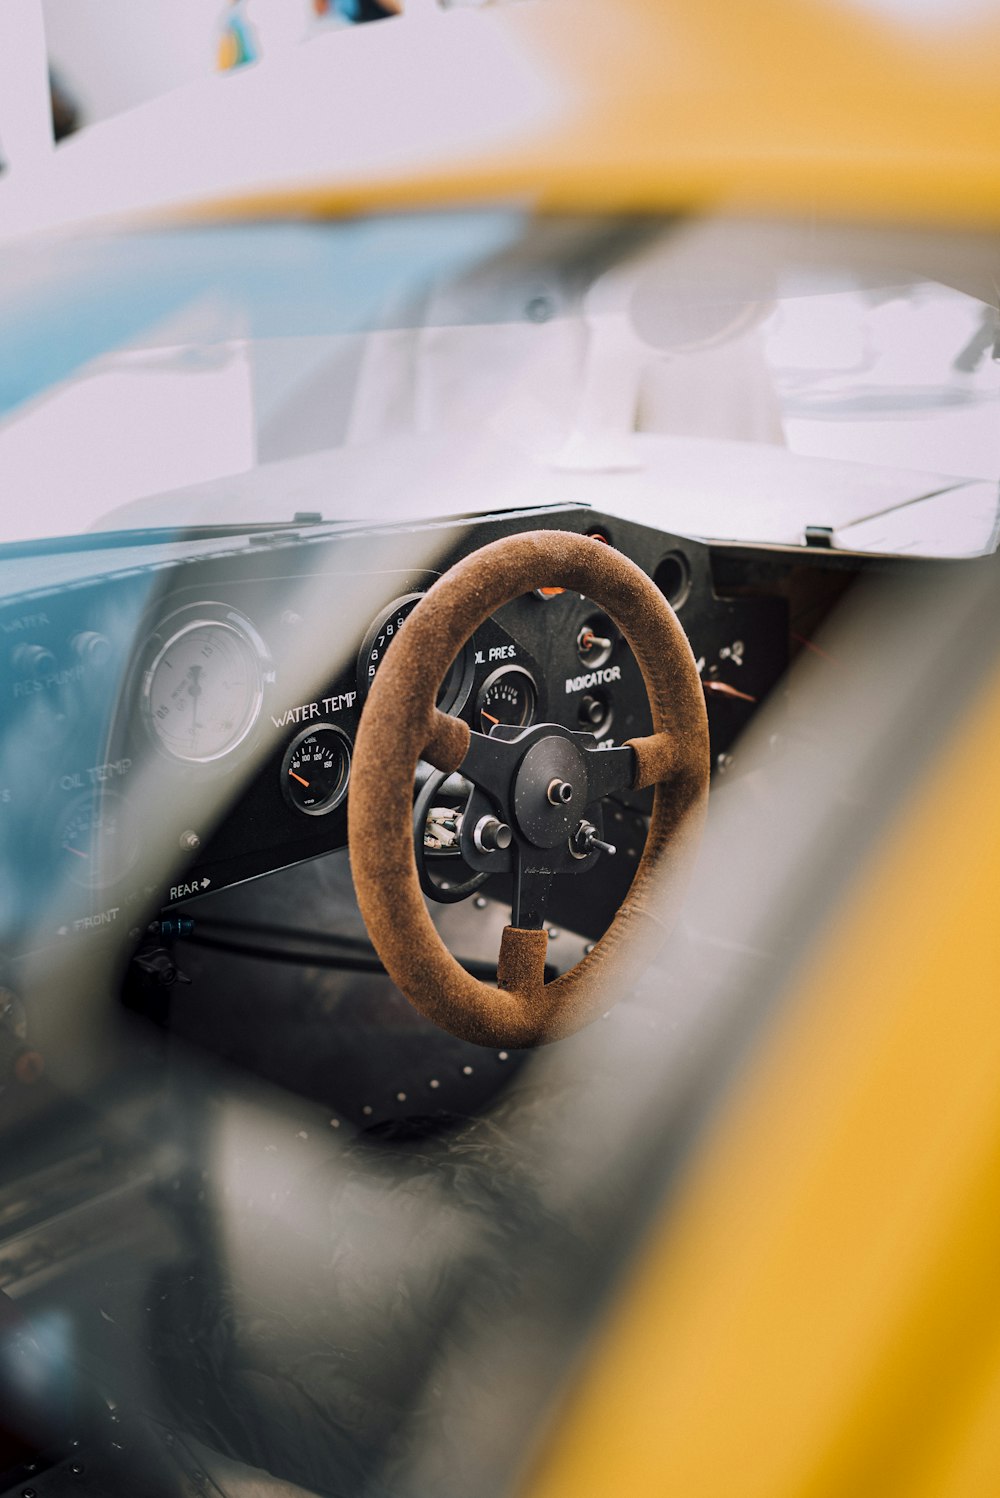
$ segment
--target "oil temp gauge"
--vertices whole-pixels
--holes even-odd
[[[64,819],[59,835],[65,870],[74,883],[93,889],[105,888],[124,878],[139,857],[140,845],[124,799],[109,790],[86,795],[76,802]]]
[[[281,769],[281,787],[286,800],[296,810],[308,816],[322,816],[332,811],[343,801],[347,791],[351,764],[350,741],[340,729],[330,724],[320,724],[302,731],[293,739],[284,756]]]
[[[522,666],[504,666],[492,673],[483,684],[476,700],[476,725],[486,735],[498,724],[525,728],[533,721],[537,704],[537,689],[534,679]]]

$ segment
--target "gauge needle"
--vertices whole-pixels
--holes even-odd
[[[295,772],[291,768],[288,772],[290,776],[300,783],[304,788],[309,788],[310,783]]]
[[[481,716],[495,725],[501,721],[496,717],[482,709],[481,710]]]
[[[198,699],[202,692],[200,677],[203,668],[199,665],[191,665],[188,674],[188,690],[192,700],[192,711],[191,732],[192,740],[196,739],[200,726],[197,721]]]
[[[87,859],[90,856],[86,852],[69,845],[63,844],[65,851],[72,853],[81,858]]]

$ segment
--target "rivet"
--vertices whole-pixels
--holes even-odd
[[[488,903],[486,897],[480,895],[475,897],[474,902],[475,909],[485,909]]]
[[[363,1115],[368,1116],[372,1115],[373,1109],[371,1105],[364,1105],[362,1109]]]
[[[437,1089],[440,1087],[440,1083],[438,1079],[431,1079],[428,1086],[432,1089]]]
[[[74,1462],[70,1464],[69,1471],[74,1475],[78,1476],[83,1474],[85,1470],[83,1463],[79,1462]]]
[[[407,1094],[402,1091],[396,1093],[396,1100],[399,1102],[405,1102],[407,1099]]]
[[[473,1067],[470,1065],[466,1065],[462,1068],[463,1074],[468,1075],[473,1075]]]
[[[551,941],[559,938],[560,933],[558,929],[553,927],[548,927],[548,936]]]
[[[498,1060],[505,1061],[509,1059],[508,1051],[503,1050],[498,1053]]]
[[[340,1122],[339,1118],[332,1118],[329,1122],[330,1127],[335,1129],[340,1127]]]

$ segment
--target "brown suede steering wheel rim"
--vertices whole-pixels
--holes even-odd
[[[538,530],[498,540],[461,559],[429,589],[392,643],[371,686],[356,739],[348,807],[349,850],[358,902],[373,944],[393,981],[423,1015],[453,1035],[486,1047],[528,1048],[570,1034],[606,1011],[629,988],[670,929],[688,879],[704,818],[710,768],[708,729],[703,689],[688,641],[675,615],[648,576],[616,549],[592,538],[558,530]],[[582,593],[606,610],[635,653],[649,697],[654,733],[628,742],[636,757],[632,789],[656,785],[647,843],[631,886],[608,931],[576,967],[546,985],[542,977],[548,937],[544,931],[504,928],[496,988],[469,975],[445,948],[429,916],[419,884],[412,831],[414,774],[421,757],[444,772],[459,770],[472,742],[469,725],[436,709],[435,698],[449,666],[474,631],[501,606],[542,585]]]

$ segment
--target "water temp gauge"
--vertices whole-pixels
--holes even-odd
[[[340,805],[346,795],[351,765],[350,743],[346,735],[332,724],[320,724],[304,730],[295,737],[286,752],[281,766],[281,786],[286,799],[295,810],[310,816],[326,815]]]
[[[533,720],[537,704],[537,688],[531,675],[520,666],[505,666],[492,673],[483,684],[476,700],[476,726],[486,735],[497,724],[519,727],[528,726]]]

